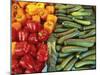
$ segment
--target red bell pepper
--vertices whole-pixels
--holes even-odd
[[[18,32],[18,35],[19,41],[27,41],[28,37],[28,32],[22,30]]]
[[[28,38],[28,42],[32,44],[38,44],[38,40],[37,35],[36,33],[31,33],[33,34],[30,34]]]
[[[15,54],[17,56],[22,56],[26,54],[30,51],[30,45],[26,42],[18,42],[16,43]]]
[[[48,31],[44,29],[42,29],[38,34],[38,39],[40,42],[47,41],[49,37],[49,35],[50,35]]]
[[[47,61],[48,57],[48,55],[47,44],[41,44],[37,53],[37,60],[41,62],[43,62]]]
[[[12,41],[17,41],[18,39],[17,34],[18,36],[18,31],[16,29],[12,28]]]

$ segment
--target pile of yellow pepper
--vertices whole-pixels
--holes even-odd
[[[55,24],[57,20],[57,18],[54,14],[55,10],[54,6],[47,3],[39,3],[33,2],[35,3],[31,2],[16,2],[12,1],[14,2],[12,5],[12,27],[18,30],[21,28],[21,23],[23,23],[28,19],[29,20],[30,19],[34,22],[40,22],[40,23],[44,22],[43,26],[45,30],[46,28],[51,34],[54,29],[55,25]]]

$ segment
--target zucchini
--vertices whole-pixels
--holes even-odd
[[[82,26],[81,25],[74,22],[67,21],[63,21],[62,24],[64,27],[71,28],[75,28],[82,29]]]
[[[91,31],[86,34],[79,37],[80,38],[85,38],[93,36],[96,34],[96,30],[94,29],[93,29]]]
[[[70,12],[74,12],[79,10],[83,7],[79,5],[76,6],[70,9],[67,9],[67,14],[72,13]]]
[[[86,60],[82,60],[84,61],[80,61],[75,64],[75,66],[76,68],[81,67],[87,65],[95,65],[96,63],[96,61]]]
[[[58,14],[66,14],[66,10],[60,10],[60,9],[55,12]]]
[[[78,59],[77,58],[73,58],[64,68],[64,71],[70,71]]]
[[[91,25],[91,21],[87,20],[81,20],[73,18],[73,22],[74,20],[77,24],[78,23],[82,25],[86,25],[85,26]]]
[[[62,70],[65,66],[74,56],[70,56],[66,58],[64,58],[66,59],[62,61],[61,64],[60,64],[56,66],[56,70],[58,71]]]
[[[59,52],[58,55],[58,57],[66,57],[72,54],[70,53],[65,53]]]
[[[90,25],[92,26],[85,26],[84,25],[83,30],[87,30],[96,28],[96,26],[94,25]]]
[[[72,12],[71,15],[74,16],[90,16],[92,14],[90,12],[80,11],[75,11],[77,12]]]
[[[77,46],[88,47],[92,47],[94,44],[95,43],[88,40],[82,39],[69,39],[65,41],[64,40],[64,45],[70,45]]]
[[[56,50],[59,51],[61,50],[61,45],[56,45]]]
[[[79,55],[79,59],[82,59],[88,56],[96,53],[96,50],[94,48],[93,50],[89,50],[86,52],[82,53]]]
[[[59,44],[63,44],[64,40],[66,40],[76,36],[79,35],[79,31],[77,29],[76,31],[69,34],[63,36],[58,39],[57,43]]]
[[[84,52],[88,50],[88,48],[75,46],[64,46],[63,48],[62,46],[61,52],[65,53],[69,53],[78,52]]]
[[[72,19],[71,19],[66,16],[58,16],[58,21],[72,21]]]
[[[58,33],[57,33],[56,37],[60,37],[66,35],[75,31],[77,29],[74,28],[69,30],[68,30],[64,32]]]
[[[93,55],[90,55],[82,59],[83,60],[96,60],[96,54],[91,54]]]
[[[76,16],[68,15],[66,16],[72,19],[74,18],[79,19],[83,19],[83,16]]]
[[[67,31],[69,29],[65,28],[57,28],[53,31],[57,33],[58,33]]]

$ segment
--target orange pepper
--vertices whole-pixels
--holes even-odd
[[[16,20],[17,21],[22,23],[25,22],[26,18],[27,17],[23,14],[25,13],[18,13],[15,18]]]
[[[48,21],[44,23],[44,29],[45,29],[50,33],[52,33],[54,29],[55,26],[53,22],[49,21]]]
[[[12,27],[16,29],[16,30],[20,30],[22,26],[20,22],[13,22],[12,25]]]
[[[32,21],[35,22],[40,22],[41,20],[40,21],[40,16],[39,15],[35,15],[33,16],[32,17]]]
[[[17,14],[19,14],[24,13],[24,9],[22,8],[18,8],[17,10]]]
[[[16,54],[15,53],[16,42],[12,42],[12,55]]]
[[[47,10],[43,9],[39,12],[39,14],[42,20],[46,20],[48,14]]]
[[[47,17],[47,21],[52,21],[54,23],[58,22],[57,21],[57,17],[54,15],[49,14]]]
[[[55,9],[54,10],[54,6],[46,6],[46,10],[47,10],[49,14],[53,14]]]
[[[17,8],[18,10],[20,7],[17,3],[13,3],[12,6],[12,11],[17,12]]]
[[[21,8],[24,8],[28,3],[29,2],[18,2]]]

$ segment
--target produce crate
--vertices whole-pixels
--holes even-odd
[[[12,23],[11,27],[12,27],[12,65],[12,74],[26,74],[37,73],[54,72],[73,71],[85,70],[89,70],[96,69],[96,7],[94,6],[85,5],[65,4],[50,3],[30,2],[23,2],[12,0],[12,11],[11,9],[12,14],[11,16],[12,18],[11,23]]]

